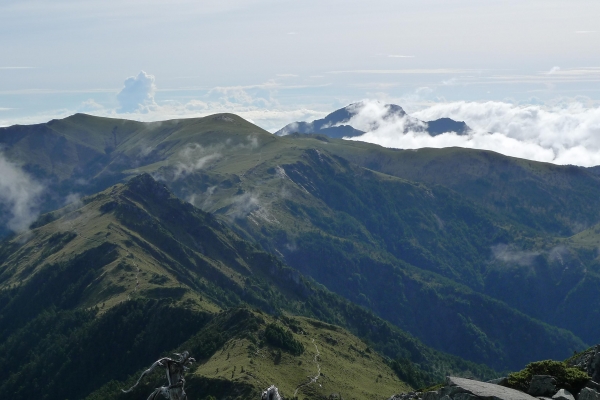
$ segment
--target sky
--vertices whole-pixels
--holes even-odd
[[[424,0],[416,1],[394,0],[202,0],[85,0],[3,0],[0,4],[0,126],[43,122],[78,112],[147,121],[202,116],[218,112],[234,112],[272,132],[293,121],[312,120],[355,101],[399,104],[408,112],[422,119],[446,116],[462,120],[482,132],[482,140],[417,140],[392,129],[368,134],[361,139],[392,147],[406,147],[459,145],[478,148],[497,148],[506,154],[559,163],[572,163],[589,166],[600,162],[593,154],[600,131],[598,112],[600,105],[600,2],[583,0]],[[587,157],[560,157],[561,147],[587,150]],[[499,146],[494,133],[517,141]],[[521,151],[532,143],[548,153]]]

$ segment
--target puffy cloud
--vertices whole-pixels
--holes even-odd
[[[36,181],[29,175],[16,165],[8,161],[0,152],[0,203],[3,209],[7,214],[3,222],[10,229],[16,232],[26,231],[29,226],[38,216],[38,211],[39,199],[44,189],[42,185]]]
[[[130,77],[124,81],[124,86],[117,96],[118,101],[120,105],[118,112],[122,113],[141,112],[146,112],[156,106],[154,96],[156,89],[154,76],[142,71],[135,77]]]
[[[461,136],[453,133],[447,133],[433,137],[424,132],[406,129],[406,122],[404,118],[390,120],[380,119],[376,128],[359,137],[352,139],[379,144],[386,147],[413,149],[425,147],[439,148],[452,146],[490,150],[507,155],[538,161],[585,166],[600,165],[600,107],[586,107],[577,101],[553,107],[545,107],[537,105],[520,106],[502,102],[453,102],[433,105],[411,115],[426,122],[444,117],[466,122],[473,130],[470,134]],[[371,108],[382,108],[383,104],[376,102],[369,102]],[[370,111],[371,116],[378,113]]]

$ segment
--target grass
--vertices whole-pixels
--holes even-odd
[[[366,352],[367,346],[362,341],[341,328],[330,330],[315,327],[310,319],[295,317],[293,319],[299,333],[294,333],[294,338],[304,345],[305,350],[301,355],[295,356],[276,347],[265,344],[256,344],[246,338],[236,338],[228,341],[222,349],[200,365],[194,374],[213,379],[226,379],[253,385],[262,390],[275,383],[286,398],[292,398],[298,386],[297,398],[308,399],[327,397],[331,394],[338,393],[345,399],[386,399],[396,393],[411,390],[409,386],[399,380],[380,355],[374,352]],[[265,324],[261,326],[261,330],[266,328],[267,323],[280,323],[264,316]],[[309,383],[317,374],[319,365],[321,373],[315,383]]]

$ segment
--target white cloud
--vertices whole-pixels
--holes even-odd
[[[474,130],[470,134],[461,136],[452,133],[448,133],[432,137],[425,132],[407,129],[405,119],[380,120],[377,129],[371,130],[364,135],[352,139],[379,144],[386,147],[412,149],[427,147],[440,148],[453,146],[489,150],[516,157],[558,164],[570,164],[584,166],[600,165],[600,107],[586,107],[577,101],[550,107],[536,105],[520,106],[503,102],[455,102],[432,105],[411,115],[424,121],[446,117],[465,122]],[[369,102],[371,108],[379,108],[379,115],[383,112],[381,103]],[[370,111],[370,117],[377,116],[377,112]]]
[[[79,111],[84,112],[92,112],[100,110],[102,110],[104,107],[92,99],[88,99],[81,104],[79,108]]]
[[[503,244],[499,244],[491,247],[493,258],[496,260],[498,260],[508,264],[516,264],[522,266],[531,266],[535,260],[540,254],[539,252],[517,250],[514,246],[510,245]]]
[[[16,165],[8,161],[0,152],[0,203],[4,209],[8,211],[8,216],[5,222],[8,228],[16,232],[26,231],[29,226],[38,216],[38,209],[39,199],[44,189],[42,185],[36,181],[28,174]]]
[[[560,71],[560,67],[556,66],[552,67],[548,73],[550,75],[556,73]]]
[[[156,91],[155,78],[152,74],[151,76],[142,70],[136,77],[130,77],[124,81],[124,86],[118,94],[117,99],[120,105],[118,112],[122,113],[141,112],[147,112],[156,106],[154,95]]]
[[[326,73],[330,74],[448,74],[469,73],[473,73],[480,72],[479,70],[461,69],[438,69],[433,68],[429,69],[410,69],[390,70],[376,69],[368,70],[348,70],[330,71]]]
[[[193,143],[188,145],[180,151],[178,155],[180,160],[175,167],[173,180],[176,180],[186,175],[202,169],[206,166],[216,161],[222,157],[221,150],[223,146],[217,146],[205,147],[197,143]]]

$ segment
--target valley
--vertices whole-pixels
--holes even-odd
[[[0,386],[25,398],[40,396],[41,388],[56,387],[50,398],[65,396],[56,379],[78,380],[80,398],[126,398],[116,394],[147,364],[166,352],[190,348],[202,360],[190,380],[190,393],[216,387],[213,396],[245,397],[276,383],[287,398],[297,389],[304,397],[317,398],[334,393],[368,399],[383,390],[387,395],[436,383],[449,373],[484,379],[544,358],[563,359],[596,343],[600,327],[589,323],[600,311],[597,225],[600,221],[600,178],[593,168],[551,165],[513,158],[486,151],[453,148],[398,150],[316,134],[273,135],[233,114],[219,114],[203,118],[147,123],[77,115],[45,124],[0,128],[0,138],[6,159],[19,166],[45,188],[39,204],[40,215],[28,231],[16,234],[5,229],[0,247],[0,327],[1,370],[7,377]],[[94,352],[88,341],[95,340],[108,350],[93,356],[97,378],[73,367],[52,373],[56,362],[50,354],[69,355],[70,362]],[[305,348],[301,355],[290,354],[265,340],[267,326],[280,326]],[[56,346],[46,346],[33,327],[45,325]],[[114,371],[102,366],[113,356],[127,361]],[[16,389],[21,381],[39,380],[38,389]],[[116,327],[124,333],[122,339],[109,338]],[[66,343],[66,337],[79,338],[79,348]],[[170,325],[179,326],[179,334],[169,337]],[[7,372],[18,359],[23,367]],[[115,355],[119,352],[133,351],[134,357]],[[354,376],[355,386],[348,386],[346,376]],[[2,209],[2,218],[9,218],[10,210]],[[34,358],[28,347],[41,354]]]

